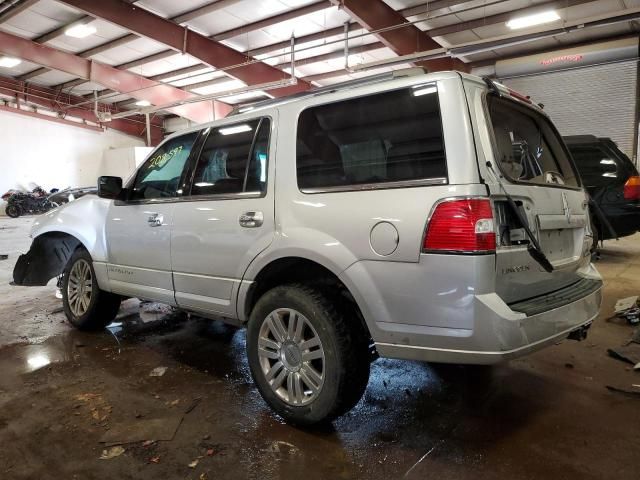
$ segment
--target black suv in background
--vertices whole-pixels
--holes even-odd
[[[636,168],[631,161],[617,146],[610,138],[599,138],[592,135],[564,136],[563,138],[570,151],[582,180],[583,184],[597,207],[591,207],[591,216],[594,229],[594,247],[599,240],[603,240],[630,235],[640,230],[640,177]]]

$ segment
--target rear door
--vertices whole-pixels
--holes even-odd
[[[204,313],[211,313],[236,318],[235,298],[243,274],[251,261],[272,242],[274,234],[274,183],[267,178],[274,173],[273,159],[275,154],[274,127],[274,116],[243,121],[209,129],[195,166],[191,188],[175,208],[171,240],[171,256],[176,302],[180,307]]]
[[[548,118],[536,109],[514,100],[490,94],[487,99],[493,142],[494,169],[498,170],[505,190],[513,197],[537,237],[542,249],[555,269],[549,274],[528,254],[527,247],[530,241],[506,201],[505,193],[495,180],[487,182],[496,210],[498,233],[496,259],[497,277],[496,290],[507,303],[537,296],[565,287],[580,280],[578,271],[589,263],[590,231],[588,227],[587,201],[577,174],[559,134]]]

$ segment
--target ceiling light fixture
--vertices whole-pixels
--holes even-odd
[[[65,30],[65,35],[76,38],[84,38],[97,32],[95,27],[91,25],[85,24],[80,24],[70,27]]]
[[[553,22],[561,19],[558,13],[554,10],[547,11],[538,13],[515,18],[506,22],[506,26],[511,29],[520,29],[529,27]]]
[[[20,59],[12,57],[3,56],[1,57],[0,58],[0,67],[9,68],[11,68],[16,66],[22,62]]]
[[[147,107],[151,106],[151,102],[147,100],[140,100],[134,103],[137,106],[143,107]]]

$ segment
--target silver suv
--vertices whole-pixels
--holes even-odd
[[[247,357],[253,377],[265,401],[286,420],[303,425],[329,420],[348,411],[359,401],[367,385],[371,360],[378,356],[434,362],[489,364],[519,356],[568,337],[581,338],[600,310],[602,281],[590,261],[591,236],[585,194],[563,141],[546,114],[528,99],[492,81],[454,72],[426,74],[410,69],[238,109],[229,117],[168,137],[125,184],[119,177],[100,177],[98,196],[88,196],[36,219],[31,250],[20,258],[13,273],[16,285],[41,285],[62,274],[64,309],[70,323],[81,329],[101,329],[115,317],[122,297],[135,297],[167,303],[185,311],[247,327]]]

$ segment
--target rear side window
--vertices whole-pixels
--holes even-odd
[[[310,108],[302,112],[298,120],[297,141],[297,175],[298,185],[301,190],[330,188],[347,189],[362,185],[419,180],[434,180],[439,183],[446,183],[447,175],[445,154],[437,90],[433,84],[362,97]]]
[[[269,142],[270,123],[269,119],[265,118],[236,125],[230,125],[212,129],[206,140],[197,163],[191,191],[191,195],[203,195],[232,194],[248,192],[265,193],[267,178],[267,161]]]
[[[496,97],[489,96],[489,108],[497,149],[497,158],[499,167],[506,176],[513,181],[543,184],[565,185],[575,187],[579,186],[577,176],[573,168],[559,136],[545,117],[529,108],[519,105],[515,102]]]
[[[576,146],[569,147],[579,173],[585,186],[591,187],[612,185],[620,183],[620,177],[628,177],[619,167],[618,163],[611,154],[602,149],[595,146]]]

